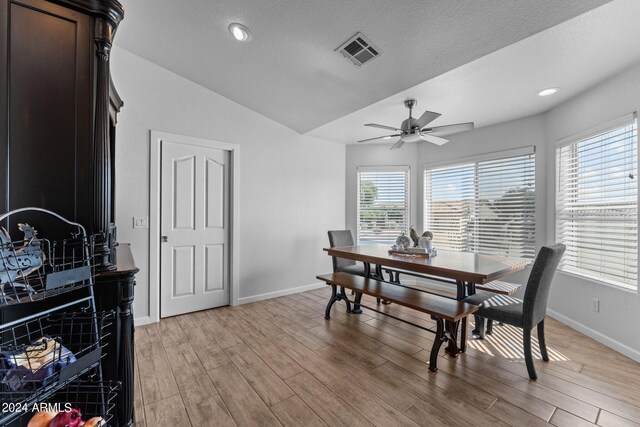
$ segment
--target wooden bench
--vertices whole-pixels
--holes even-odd
[[[479,290],[483,290],[491,292],[498,294],[506,295],[510,295],[516,292],[522,285],[502,281],[494,280],[496,281],[489,282],[482,285],[475,285],[475,288]]]
[[[433,372],[437,372],[437,359],[440,348],[444,342],[448,342],[446,351],[454,357],[461,351],[465,351],[468,316],[478,310],[477,306],[460,301],[387,282],[341,272],[317,276],[317,279],[325,282],[332,287],[332,294],[325,311],[325,318],[330,319],[330,310],[335,302],[343,300],[347,303],[347,313],[360,313],[361,299],[363,294],[389,301],[430,315],[436,322],[436,331],[415,325],[413,325],[436,334],[431,351],[429,369]],[[354,301],[350,301],[345,294],[345,289],[352,289],[356,294]],[[462,323],[461,340],[461,346],[457,346],[457,334],[460,323]],[[390,314],[362,305],[369,309],[388,316]],[[406,323],[413,324],[403,319],[396,318]],[[353,302],[354,310],[350,309]]]
[[[469,294],[475,293],[475,290],[482,290],[504,295],[510,295],[516,292],[522,285],[496,280],[482,284],[467,284],[467,289],[469,290]],[[390,277],[389,282],[392,283],[400,284],[400,274],[416,277],[421,279],[441,282],[450,283],[448,280],[404,270],[385,268],[384,270]]]

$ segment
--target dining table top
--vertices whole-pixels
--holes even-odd
[[[430,275],[477,284],[483,284],[500,279],[523,269],[531,263],[531,259],[513,258],[448,250],[438,250],[437,255],[428,257],[404,254],[389,254],[389,245],[379,244],[324,248],[328,255],[396,269],[400,269],[426,275]]]

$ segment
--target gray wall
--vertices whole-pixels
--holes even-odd
[[[239,144],[241,148],[240,177],[240,286],[239,295],[241,303],[302,289],[316,282],[314,275],[331,271],[330,258],[320,249],[327,245],[326,230],[344,228],[345,149],[343,145],[301,135],[244,107],[116,46],[113,51],[112,78],[125,103],[117,127],[116,168],[116,217],[119,241],[131,243],[136,262],[141,271],[138,275],[134,307],[138,323],[148,321],[149,305],[149,229],[132,229],[132,216],[149,216],[149,194],[150,130],[159,131]]]
[[[637,65],[544,114],[503,123],[452,136],[450,142],[442,146],[423,143],[392,152],[388,150],[389,145],[348,146],[346,164],[346,224],[355,231],[356,223],[356,166],[364,165],[409,164],[412,169],[412,202],[411,221],[422,229],[423,208],[422,204],[423,184],[422,170],[425,164],[449,161],[456,162],[465,157],[528,146],[536,146],[536,247],[555,242],[555,141],[638,110],[640,106],[640,64]],[[549,314],[557,319],[640,362],[640,335],[634,328],[640,315],[640,298],[638,294],[572,275],[558,272],[555,278],[549,303]],[[508,278],[514,282],[526,284],[528,270]],[[591,298],[600,299],[600,313],[591,311]]]

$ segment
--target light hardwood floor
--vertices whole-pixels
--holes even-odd
[[[427,363],[433,335],[366,309],[362,315],[348,315],[342,302],[334,306],[331,320],[324,320],[324,310],[329,294],[328,288],[313,291],[236,307],[226,307],[165,319],[159,323],[136,328],[136,365],[135,388],[137,426],[326,426],[447,426],[490,425],[535,426],[540,425],[573,426],[637,426],[640,421],[640,365],[552,319],[546,319],[547,340],[552,362],[544,363],[536,357],[539,381],[529,381],[522,357],[520,332],[508,326],[494,327],[494,335],[483,341],[471,340],[467,352],[454,359],[442,354],[437,374],[429,372]],[[428,317],[396,305],[380,306],[389,312],[425,326],[433,326]],[[375,307],[375,300],[365,297],[364,302]]]

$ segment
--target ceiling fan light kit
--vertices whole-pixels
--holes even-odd
[[[448,134],[470,130],[474,129],[474,122],[469,122],[433,127],[425,127],[430,123],[442,115],[436,112],[426,111],[417,119],[412,117],[412,109],[417,106],[417,102],[414,98],[404,101],[405,107],[409,109],[409,118],[403,121],[400,128],[372,123],[365,124],[365,126],[379,128],[398,132],[400,133],[366,139],[357,141],[359,143],[367,142],[379,139],[389,139],[393,137],[399,137],[401,138],[390,147],[391,150],[401,148],[406,142],[429,142],[438,145],[442,145],[450,140],[438,136],[438,134]]]

